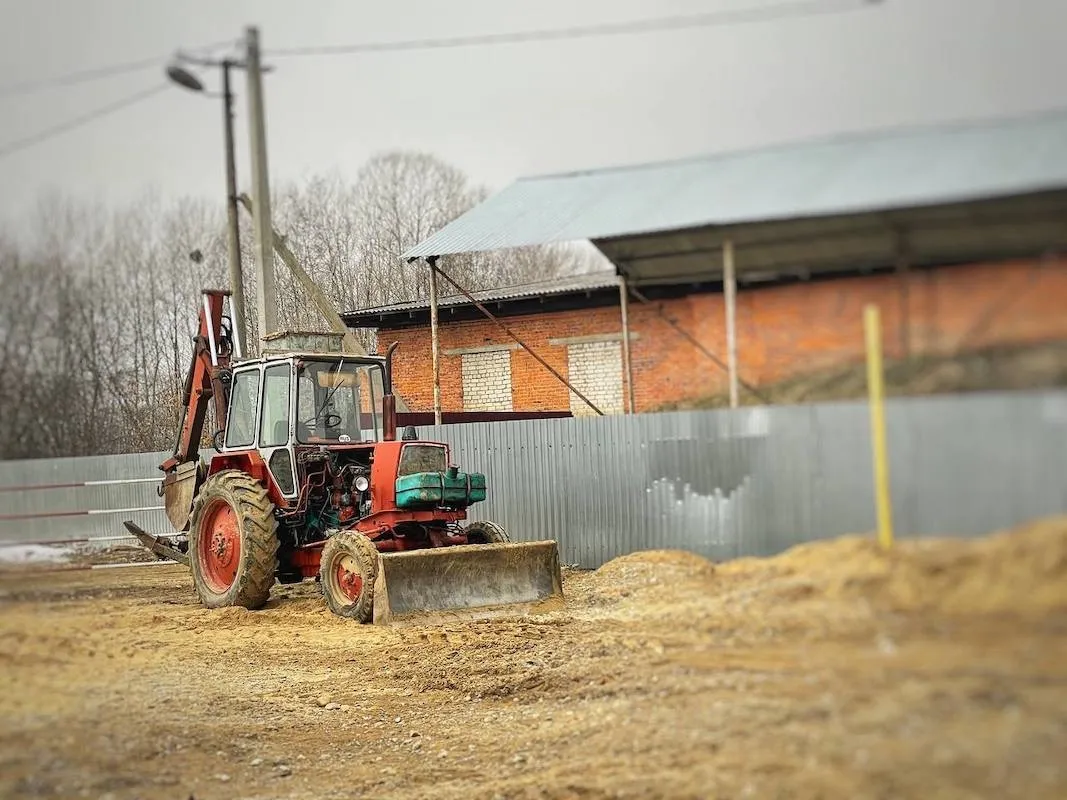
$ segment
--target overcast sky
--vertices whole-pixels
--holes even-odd
[[[771,22],[579,40],[380,54],[266,59],[276,68],[266,79],[269,158],[274,181],[336,170],[352,177],[369,155],[395,147],[436,152],[495,190],[524,175],[671,158],[854,130],[1020,113],[1067,105],[1066,0],[887,0],[864,10]],[[0,147],[163,81],[162,60],[172,51],[240,37],[246,24],[259,25],[264,49],[504,32],[611,22],[779,3],[773,0],[313,0],[186,0],[177,3],[134,0],[0,0],[0,87],[141,58],[160,57],[160,67],[67,88],[0,97]],[[221,103],[174,87],[128,109],[0,159],[0,221],[18,219],[48,190],[110,202],[128,201],[150,187],[165,196],[223,197]],[[243,77],[239,89],[238,169],[244,186],[249,175]]]

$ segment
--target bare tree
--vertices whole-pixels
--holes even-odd
[[[185,199],[169,204],[150,192],[129,205],[108,210],[72,202],[55,193],[43,197],[18,239],[0,236],[0,375],[0,459],[166,449],[172,445],[179,414],[178,401],[190,356],[202,289],[227,285],[223,209],[217,204]],[[424,264],[404,264],[401,254],[483,200],[488,193],[456,168],[426,153],[390,152],[370,159],[352,184],[333,174],[279,187],[274,203],[275,223],[309,274],[342,310],[426,297],[429,273]],[[461,282],[474,289],[519,283],[587,269],[588,258],[572,247],[556,246],[450,257],[447,268]],[[277,267],[280,323],[289,329],[324,330],[325,324],[281,264]],[[255,352],[256,308],[249,302],[244,342]],[[252,265],[250,220],[242,214],[244,262]],[[255,269],[245,269],[245,297],[255,298]]]
[[[372,157],[360,171],[353,186],[336,177],[319,176],[282,187],[273,202],[277,224],[309,273],[342,308],[353,309],[427,297],[430,273],[423,263],[406,264],[401,254],[489,196],[486,188],[473,184],[463,172],[429,154],[395,150]],[[519,283],[586,271],[600,265],[587,251],[567,245],[522,248],[501,253],[474,253],[449,257],[448,271],[464,285],[477,289]],[[322,325],[297,291],[285,291],[281,300],[281,318],[288,324],[302,327]],[[279,274],[279,283],[293,290],[287,275]]]

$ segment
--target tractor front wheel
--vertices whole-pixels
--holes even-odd
[[[372,541],[362,534],[352,531],[337,531],[328,539],[321,554],[319,575],[321,588],[330,609],[335,614],[365,623],[372,620],[374,584],[378,573],[378,552]]]
[[[462,530],[466,535],[469,544],[486,544],[509,543],[510,539],[504,529],[495,523],[484,521],[477,521],[469,524]]]
[[[189,540],[190,565],[196,591],[202,603],[211,608],[238,606],[250,609],[260,608],[267,602],[277,567],[278,536],[274,508],[262,484],[240,470],[225,470],[210,477],[199,490],[192,510]]]

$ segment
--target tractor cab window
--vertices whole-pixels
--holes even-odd
[[[225,441],[226,447],[253,447],[256,440],[256,416],[259,393],[260,371],[255,369],[234,374],[230,396]]]
[[[380,438],[381,369],[375,365],[342,361],[305,362],[299,368],[297,382],[297,438],[301,443],[374,441]]]
[[[287,445],[289,440],[289,398],[291,366],[287,363],[270,365],[264,371],[263,401],[261,410],[260,447],[275,447]]]

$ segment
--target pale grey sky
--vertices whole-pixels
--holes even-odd
[[[1066,0],[886,0],[868,10],[775,22],[580,40],[381,54],[267,59],[276,69],[266,79],[269,157],[274,181],[335,169],[352,177],[368,155],[392,148],[415,148],[436,153],[496,190],[522,175],[672,158],[853,130],[1018,113],[1067,105]],[[324,0],[184,0],[0,0],[0,86],[167,53],[240,36],[246,24],[258,24],[265,49],[499,32],[599,23],[761,5],[781,0]],[[127,201],[149,187],[164,196],[197,195],[222,198],[221,103],[174,88],[123,111],[0,160],[0,219],[17,220],[47,190],[107,202]],[[28,95],[0,97],[0,147],[164,80],[161,68]],[[245,185],[248,174],[243,77],[238,86],[238,170]]]

